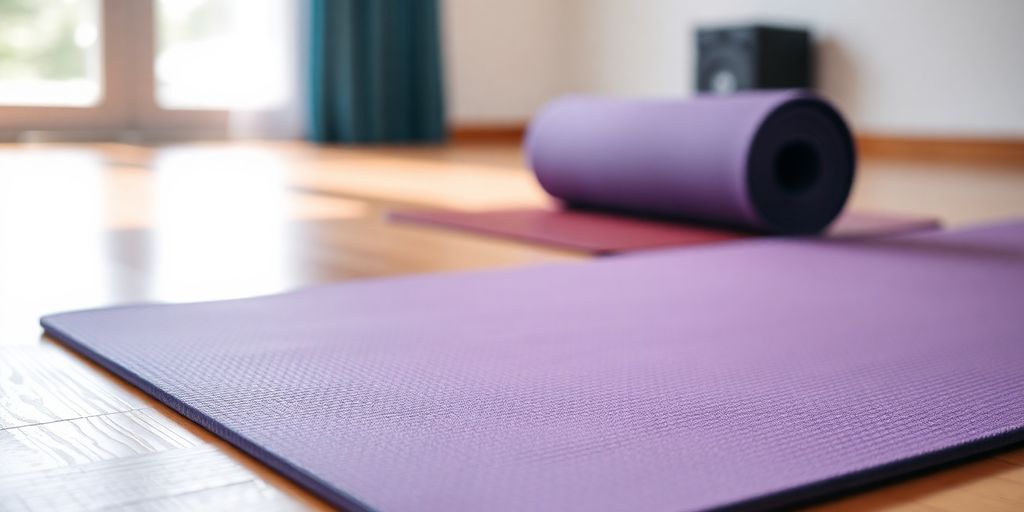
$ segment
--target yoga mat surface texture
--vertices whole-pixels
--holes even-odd
[[[475,510],[680,511],[715,507],[785,505],[1018,441],[1024,432],[1024,221],[970,230],[857,241],[754,239],[694,249],[658,251],[603,260],[510,270],[359,281],[252,299],[177,305],[143,305],[51,315],[41,320],[47,332],[337,505],[376,510]]]
[[[728,96],[704,96],[689,100],[637,100],[571,96],[551,102],[530,122],[525,143],[527,158],[544,190],[569,204],[726,225],[751,230],[782,233],[813,233],[824,229],[841,211],[852,185],[855,155],[851,135],[839,114],[823,100],[801,91],[747,92]]]

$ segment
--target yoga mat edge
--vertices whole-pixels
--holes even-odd
[[[233,446],[334,506],[353,512],[373,512],[374,510],[348,494],[278,456],[241,435],[227,428],[219,422],[170,394],[153,385],[132,371],[84,345],[76,341],[50,322],[47,315],[40,318],[40,324],[46,335],[104,368],[154,399],[170,408],[210,433]],[[150,306],[158,304],[146,304]]]

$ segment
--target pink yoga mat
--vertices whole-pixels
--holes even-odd
[[[593,254],[611,254],[658,248],[691,246],[728,241],[757,236],[757,233],[710,226],[706,224],[674,222],[590,210],[547,208],[483,211],[431,210],[403,210],[391,212],[388,217],[394,220],[435,226]],[[939,222],[932,217],[895,215],[861,212],[851,212],[841,215],[826,231],[826,237],[847,239],[886,236],[939,228]]]

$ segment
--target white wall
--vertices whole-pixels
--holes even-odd
[[[575,7],[572,1],[558,0],[442,0],[442,26],[448,113],[453,124],[490,124],[519,123],[529,118],[533,111],[552,97],[569,89],[571,76],[564,66],[573,59],[569,53],[574,37],[565,37],[564,28],[572,22]]]
[[[1024,0],[739,0],[727,2],[708,0],[539,0],[512,2],[501,0],[445,0],[451,113],[454,122],[525,121],[544,100],[570,90],[621,95],[690,95],[693,81],[693,28],[700,23],[717,24],[754,20],[811,26],[818,40],[820,91],[838,104],[857,130],[876,134],[1005,137],[1024,137]]]

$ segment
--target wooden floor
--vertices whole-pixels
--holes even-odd
[[[143,300],[182,301],[236,297],[281,291],[313,283],[388,275],[523,265],[584,258],[575,254],[384,221],[383,213],[396,205],[472,209],[545,204],[547,200],[524,168],[515,146],[378,149],[325,148],[297,143],[212,143],[152,148],[123,145],[0,145],[0,511],[97,509],[210,510],[282,510],[327,508],[323,503],[91,363],[41,336],[36,319],[47,312]],[[1024,162],[1012,160],[886,160],[863,159],[853,201],[855,206],[889,211],[935,214],[950,227],[1024,215]],[[1015,449],[819,505],[827,510],[1024,510],[1024,449]]]

